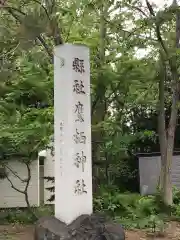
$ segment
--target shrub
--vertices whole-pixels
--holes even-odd
[[[180,190],[178,188],[174,187],[173,188],[173,202],[175,205],[179,205],[180,203]]]
[[[22,224],[30,224],[34,223],[37,219],[35,219],[33,214],[29,212],[27,208],[21,209],[15,208],[13,209],[8,209],[4,210],[4,209],[0,211],[0,216],[2,216],[0,219],[1,222],[0,223],[3,224],[13,223],[13,224],[17,223]],[[52,206],[46,206],[44,205],[40,207],[32,207],[32,211],[37,217],[38,218],[45,216],[49,216],[54,214],[54,207]]]
[[[158,231],[164,228],[164,222],[169,219],[169,215],[162,209],[162,201],[161,197],[158,193],[154,196],[141,196],[138,194],[133,194],[128,192],[124,193],[119,192],[117,188],[111,187],[109,191],[107,186],[101,187],[99,196],[94,197],[94,211],[97,212],[105,213],[107,217],[119,222],[126,228],[149,228],[153,232]],[[11,223],[32,224],[35,220],[33,215],[26,209],[10,209],[6,210],[0,210],[0,223]],[[171,209],[172,216],[179,220],[180,220],[180,191],[174,188],[173,193],[173,197],[174,203]],[[38,208],[33,206],[32,211],[39,218],[43,216],[49,216],[54,214],[54,205],[49,206],[45,205]]]
[[[161,233],[164,229],[164,222],[162,218],[161,220],[161,217],[157,215],[151,215],[143,218],[139,218],[134,216],[132,218],[126,217],[127,218],[118,216],[114,219],[121,224],[125,229],[149,229],[151,232],[155,233],[153,232],[161,231]]]
[[[164,217],[166,216],[162,214],[160,207],[157,202],[157,196],[141,196],[138,194],[125,193],[123,194],[117,191],[113,192],[104,191],[100,193],[102,194],[94,199],[94,210],[99,212],[103,212],[109,215],[110,217],[119,222],[126,228],[149,228],[153,230],[154,229],[161,229],[164,222]]]

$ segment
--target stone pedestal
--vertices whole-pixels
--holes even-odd
[[[120,224],[107,222],[104,218],[94,214],[90,215],[92,216],[87,215],[83,215],[79,217],[69,225],[67,225],[63,223],[54,217],[44,217],[40,219],[37,223],[35,227],[34,238],[34,240],[125,240],[125,234],[123,229]]]

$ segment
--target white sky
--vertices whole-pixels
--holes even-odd
[[[168,3],[169,4],[170,2],[170,5],[172,1],[170,0],[151,0],[150,2],[156,3],[155,4],[160,6],[161,8],[164,4]]]
[[[162,7],[166,4],[169,5],[174,1],[172,0],[148,0],[152,3],[154,3],[161,8]],[[176,0],[178,1],[176,2],[180,4],[180,0]],[[146,2],[143,0],[142,0],[142,2]]]

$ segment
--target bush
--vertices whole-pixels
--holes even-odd
[[[180,203],[180,193],[179,189],[178,189],[175,187],[173,187],[173,202],[175,205],[179,205]]]
[[[173,205],[171,209],[171,216],[172,214],[171,219],[173,220],[180,221],[180,193],[179,188],[178,190],[175,186],[173,189]]]
[[[124,193],[119,192],[117,188],[112,186],[108,189],[107,185],[100,188],[100,195],[94,197],[94,211],[104,213],[108,217],[122,224],[126,228],[140,228],[138,229],[149,228],[153,232],[162,230],[164,227],[164,222],[170,219],[169,216],[162,206],[162,201],[160,195],[158,194],[154,196],[141,196],[138,194],[133,194],[128,192]],[[31,224],[35,222],[34,216],[26,209],[8,209],[0,211],[0,224],[18,223],[23,224]],[[173,193],[173,199],[174,203],[171,209],[171,216],[173,219],[180,220],[180,191],[174,188]],[[54,215],[54,205],[49,206],[45,205],[38,208],[36,207],[32,207],[32,212],[39,218],[43,216],[47,216]]]
[[[138,194],[133,194],[127,193],[123,194],[116,192],[114,194],[106,192],[105,192],[100,196],[95,198],[94,201],[94,207],[95,211],[102,211],[112,216],[120,215],[125,217],[130,214],[136,214],[145,216],[153,214],[157,212],[157,208],[155,202],[155,198],[153,197],[142,197]]]
[[[16,208],[12,209],[4,209],[0,211],[0,224],[7,224],[11,223],[16,224],[16,223],[23,224],[30,224],[34,223],[37,219],[35,219],[34,215],[28,211],[29,210],[25,208],[23,209]],[[44,206],[46,205],[39,207],[32,207],[32,211],[37,217],[38,218],[45,216],[49,216],[54,214],[54,207],[52,206]]]
[[[94,199],[94,210],[97,212],[103,212],[108,215],[115,220],[119,222],[126,228],[149,228],[153,231],[157,230],[162,228],[166,215],[162,214],[160,206],[157,202],[157,196],[140,196],[139,194],[135,194],[127,193],[123,194],[117,191],[113,192],[104,191],[100,193],[102,194]]]
[[[127,217],[128,218],[120,217],[116,217],[115,220],[121,224],[122,224],[125,229],[148,229],[152,232],[162,231],[164,228],[164,222],[162,218],[161,220],[161,217],[157,215],[152,215],[142,218],[140,218],[136,216],[135,218],[135,216],[131,218]]]

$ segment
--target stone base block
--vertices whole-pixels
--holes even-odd
[[[87,215],[83,215],[79,217],[69,225],[67,225],[54,217],[53,216],[49,217],[44,217],[39,219],[35,227],[34,240],[125,240],[125,234],[123,229],[120,224],[107,222],[104,217],[94,214],[90,215],[92,216]]]

